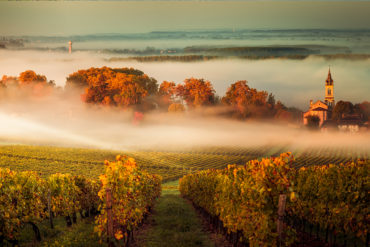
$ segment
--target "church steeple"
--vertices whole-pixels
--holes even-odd
[[[334,99],[334,81],[333,81],[330,69],[330,66],[329,68],[328,75],[326,80],[325,83],[325,103],[330,107],[334,107],[335,102]]]
[[[330,66],[329,68],[328,75],[326,81],[326,86],[331,85],[333,85],[333,80],[331,75]]]

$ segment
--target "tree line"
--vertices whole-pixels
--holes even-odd
[[[75,88],[83,90],[82,98],[86,103],[90,103],[115,106],[124,108],[131,107],[144,111],[152,109],[158,109],[174,112],[180,112],[206,106],[208,107],[219,106],[226,106],[230,109],[226,114],[229,116],[242,119],[249,118],[271,118],[290,121],[301,117],[301,111],[295,108],[288,108],[280,101],[276,101],[274,96],[265,91],[260,91],[249,86],[247,81],[237,81],[230,86],[225,96],[219,97],[216,93],[211,82],[202,78],[186,78],[183,83],[179,83],[164,81],[159,85],[155,79],[144,74],[144,72],[131,68],[114,68],[103,67],[101,68],[92,68],[85,70],[80,70],[74,73],[70,74],[67,78],[66,88]]]
[[[221,113],[227,117],[242,119],[272,119],[291,122],[301,122],[302,113],[299,109],[285,106],[281,101],[275,99],[273,94],[250,87],[247,81],[243,80],[232,83],[223,97],[217,96],[211,82],[202,78],[186,78],[183,83],[164,81],[160,84],[153,78],[147,75],[142,71],[132,68],[113,68],[107,67],[79,70],[69,75],[66,79],[66,84],[64,89],[66,93],[77,91],[85,103],[124,108],[132,108],[137,111],[146,112],[154,109],[172,112],[181,112],[202,107],[216,107],[224,106],[227,110]],[[41,95],[50,93],[50,90],[56,89],[55,82],[47,80],[46,76],[38,74],[31,70],[23,71],[18,77],[3,76],[0,82],[0,88],[26,88],[31,89],[31,94]],[[365,118],[370,117],[368,101],[354,106],[351,102],[345,103],[338,102],[333,112],[333,117],[349,112],[360,111]]]

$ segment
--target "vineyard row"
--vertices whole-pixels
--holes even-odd
[[[232,236],[235,244],[254,246],[289,246],[296,242],[299,235],[297,232],[303,231],[302,225],[309,225],[325,233],[322,240],[333,243],[341,237],[342,245],[359,242],[366,246],[369,240],[368,228],[370,220],[370,214],[368,205],[370,193],[370,183],[369,176],[370,164],[369,160],[336,165],[326,165],[306,167],[298,169],[294,168],[294,157],[289,153],[283,153],[278,157],[251,161],[243,166],[232,165],[222,170],[211,169],[188,175],[180,180],[180,190],[183,196],[192,201],[195,206],[199,208],[208,215],[215,228],[225,229],[226,233]],[[280,195],[288,195],[284,228],[280,238],[277,230],[278,214],[278,204]],[[329,240],[330,233],[333,237]]]

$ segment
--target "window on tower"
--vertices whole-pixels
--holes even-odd
[[[328,91],[328,95],[331,95],[331,89],[328,89],[327,93]]]

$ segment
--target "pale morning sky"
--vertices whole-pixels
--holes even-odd
[[[338,2],[328,1],[203,1],[84,1],[76,1],[14,2],[0,1],[0,35],[43,35],[50,36],[103,33],[138,33],[154,31],[162,31],[233,28],[248,29],[290,29],[294,28],[351,29],[370,29],[370,1],[357,2],[351,1],[342,1]]]

